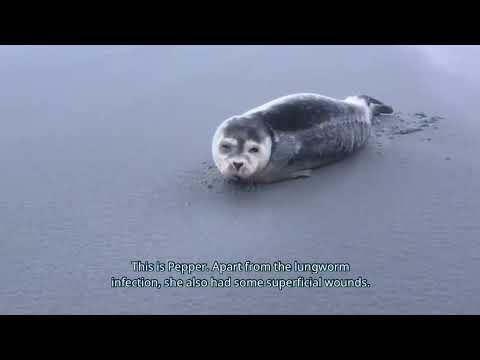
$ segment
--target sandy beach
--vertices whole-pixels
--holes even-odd
[[[0,314],[480,314],[480,227],[479,220],[480,168],[474,154],[480,153],[478,95],[480,91],[479,46],[0,46],[0,301]],[[225,183],[213,166],[210,149],[214,129],[225,119],[281,96],[301,92],[312,92],[338,98],[365,93],[392,105],[396,114],[377,118],[368,147],[345,160],[317,170],[309,178],[246,189]],[[111,278],[146,276],[164,278],[176,273],[135,273],[130,263],[135,260],[192,263],[282,262],[349,263],[349,271],[304,276],[367,278],[370,286],[358,288],[134,288],[111,288]],[[239,274],[244,278],[273,277],[265,273]]]

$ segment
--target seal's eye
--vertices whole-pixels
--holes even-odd
[[[231,149],[231,146],[227,144],[222,144],[221,147],[223,150],[228,151]]]
[[[248,151],[251,153],[258,153],[259,149],[257,147],[253,147]]]

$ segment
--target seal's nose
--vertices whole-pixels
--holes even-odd
[[[237,171],[241,169],[240,168],[243,166],[243,162],[233,162],[233,164]]]

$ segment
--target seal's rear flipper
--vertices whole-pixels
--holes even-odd
[[[372,104],[370,105],[369,105],[372,110],[372,112],[374,116],[382,114],[391,114],[394,112],[393,108],[387,105],[383,104]]]
[[[387,105],[372,97],[365,95],[360,95],[358,97],[366,101],[367,105],[369,106],[372,111],[373,116],[374,115],[385,114],[392,114],[394,111],[392,107]]]

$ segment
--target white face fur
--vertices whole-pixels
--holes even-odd
[[[252,139],[247,139],[233,135],[225,136],[225,130],[228,125],[228,121],[225,121],[216,131],[212,143],[212,153],[215,164],[221,173],[228,178],[239,178],[245,180],[251,179],[267,166],[270,158],[272,144],[270,136],[264,136],[261,142],[257,142]]]

